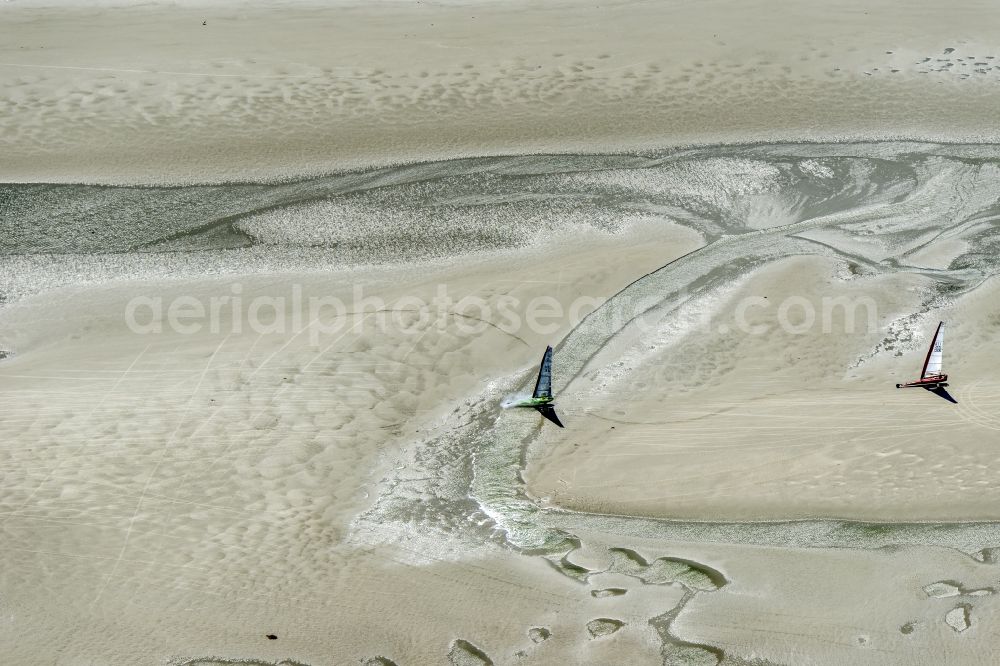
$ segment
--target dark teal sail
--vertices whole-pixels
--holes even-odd
[[[541,363],[537,380],[532,398],[543,398],[552,399],[551,381],[552,361],[553,350],[551,346],[547,346],[546,350]]]

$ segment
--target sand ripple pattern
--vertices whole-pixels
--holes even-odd
[[[670,333],[637,350],[636,303],[655,321],[684,325],[683,308],[711,303],[717,292],[788,256],[818,255],[844,267],[845,275],[875,278],[907,273],[925,280],[918,312],[894,322],[863,362],[913,347],[920,341],[905,336],[926,313],[970,294],[997,272],[995,258],[1000,250],[1000,149],[900,143],[718,147],[640,155],[481,158],[380,169],[284,183],[146,188],[73,185],[3,185],[0,193],[0,281],[7,301],[78,283],[321,270],[361,263],[395,264],[473,256],[562,241],[580,234],[613,235],[633,225],[679,224],[699,233],[703,246],[633,281],[558,342],[557,391],[566,394],[613,362],[636,366],[673,344]],[[443,347],[421,347],[411,356],[358,335],[338,350],[351,354],[321,362],[272,338],[259,342],[271,353],[263,364],[251,364],[254,342],[221,340],[216,347],[190,349],[189,371],[175,366],[173,350],[137,349],[128,368],[114,368],[114,384],[67,373],[30,380],[91,392],[95,387],[124,392],[140,373],[159,378],[163,388],[156,405],[117,400],[117,408],[138,418],[109,424],[94,417],[113,409],[99,396],[76,397],[77,411],[48,406],[43,392],[25,397],[3,426],[10,438],[38,440],[38,450],[7,451],[4,459],[19,494],[5,500],[5,523],[15,529],[41,519],[124,535],[125,544],[94,555],[111,568],[97,595],[116,595],[139,577],[166,586],[171,581],[149,565],[158,555],[147,538],[165,529],[186,546],[171,564],[182,570],[208,560],[224,545],[257,543],[256,511],[288,515],[264,550],[247,547],[240,563],[258,570],[278,569],[288,546],[306,537],[322,544],[404,542],[410,535],[447,540],[450,550],[429,557],[460,559],[461,544],[493,544],[543,556],[562,574],[632,598],[640,588],[627,588],[621,577],[682,587],[673,612],[659,608],[640,622],[601,615],[590,618],[597,645],[652,622],[666,654],[678,652],[713,664],[719,652],[675,638],[672,626],[685,602],[723,587],[725,573],[667,552],[631,556],[621,544],[607,544],[602,553],[611,563],[594,569],[575,562],[594,548],[581,534],[595,531],[632,537],[766,545],[878,547],[902,543],[946,545],[971,553],[1000,542],[998,525],[878,525],[836,520],[783,523],[677,523],[546,509],[527,494],[523,477],[527,452],[545,433],[534,420],[514,418],[497,407],[504,393],[531,385],[530,375],[499,378],[461,402],[421,433],[405,430],[416,414],[432,411],[425,385],[410,385],[410,365],[433,364],[440,353],[463,354],[468,362],[491,353],[472,340],[445,337]],[[981,382],[958,390],[957,417],[977,427],[997,429],[995,387]],[[383,434],[406,448],[382,480],[373,479],[363,488],[335,474],[339,466],[373,463]],[[141,467],[139,488],[105,506],[89,501],[95,479],[111,488],[117,481],[105,471],[126,457]],[[211,476],[224,466],[261,480],[236,502]],[[496,655],[457,635],[446,652],[453,663],[489,663]],[[245,387],[255,375],[287,398],[281,413],[268,412]],[[286,487],[279,473],[292,468],[308,487],[333,484],[325,505]],[[317,437],[335,400],[352,416],[338,432]],[[371,507],[349,525],[331,523],[327,514],[346,505]],[[186,516],[221,514],[225,530],[211,533]],[[342,396],[322,393],[334,375],[354,377]],[[316,561],[322,570],[336,570],[343,554],[332,548]],[[202,452],[193,458],[171,445],[177,441],[198,442]],[[373,445],[364,451],[334,444],[368,437]],[[709,382],[726,368],[706,367],[693,381]],[[209,490],[189,497],[188,482],[197,479]],[[295,428],[304,421],[315,426],[312,440]],[[138,443],[130,451],[114,448],[120,439]],[[29,552],[29,532],[13,545]],[[44,506],[63,506],[64,513],[44,515]],[[407,555],[417,561],[426,556],[415,545]]]

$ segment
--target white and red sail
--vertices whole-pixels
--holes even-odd
[[[940,322],[938,326],[931,344],[928,350],[921,375],[921,379],[942,376],[943,344],[943,322]]]
[[[914,381],[902,384],[896,384],[897,388],[914,387],[921,387],[934,389],[946,385],[947,381],[947,375],[943,373],[943,328],[944,322],[939,322],[933,338],[926,354],[920,378]]]

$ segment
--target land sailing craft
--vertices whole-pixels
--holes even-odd
[[[536,409],[540,414],[559,427],[564,427],[555,412],[551,387],[552,363],[553,348],[547,345],[539,370],[534,391],[532,397],[519,401],[512,406],[517,407],[528,407]]]
[[[947,386],[948,375],[942,372],[943,344],[943,322],[940,321],[926,356],[919,379],[908,383],[896,384],[896,388],[903,388],[918,387],[933,390]]]

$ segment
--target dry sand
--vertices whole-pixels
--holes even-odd
[[[193,182],[292,177],[350,167],[471,155],[611,151],[709,142],[886,137],[999,140],[993,109],[999,105],[1000,14],[994,2],[967,2],[958,7],[935,2],[669,2],[533,3],[515,2],[274,3],[264,7],[233,2],[126,5],[13,2],[0,6],[0,180],[82,182]]]
[[[948,349],[964,350],[949,361],[957,405],[923,392],[885,390],[919,375],[924,349],[866,358],[884,336],[885,323],[868,327],[864,297],[888,323],[918,309],[924,280],[907,273],[840,283],[835,266],[810,258],[795,258],[768,265],[726,296],[710,322],[674,339],[660,354],[649,354],[623,372],[618,368],[596,369],[572,387],[562,406],[586,434],[551,431],[538,441],[526,475],[532,492],[566,508],[607,513],[718,520],[767,520],[822,517],[879,520],[989,520],[998,518],[993,473],[1000,461],[995,445],[1000,386],[993,376],[995,349],[975,342],[996,336],[994,315],[1000,295],[995,278],[947,309],[928,312],[921,333],[929,336],[938,319],[947,319]],[[816,322],[812,334],[782,329],[778,311],[793,296],[814,307]],[[746,325],[762,331],[756,336],[738,327],[736,310],[744,298],[768,298],[746,311]],[[829,333],[823,334],[824,299],[845,299],[857,320],[851,324],[842,305],[827,308]],[[795,327],[804,323],[803,306],[795,305],[788,319]],[[634,343],[640,348],[649,346],[649,336]]]
[[[365,284],[364,296],[406,308],[403,297],[431,302],[442,284],[455,299],[477,294],[492,305],[505,296],[526,303],[533,296],[554,294],[567,304],[580,295],[605,299],[633,278],[700,245],[696,235],[678,226],[642,234],[644,246],[637,249],[635,235],[562,243],[576,248],[553,266],[524,251],[519,258],[487,259],[465,266],[215,279],[67,288],[24,300],[4,311],[3,339],[19,350],[0,370],[7,407],[3,421],[3,587],[11,633],[34,636],[3,645],[13,663],[146,663],[200,657],[277,659],[290,656],[309,664],[350,663],[382,653],[405,663],[442,663],[453,640],[466,639],[497,656],[522,649],[535,656],[523,663],[546,663],[560,654],[603,660],[627,650],[656,657],[658,641],[650,626],[629,628],[611,644],[591,643],[585,626],[591,619],[577,582],[553,574],[545,559],[519,557],[493,546],[426,538],[387,521],[376,536],[350,528],[354,518],[371,506],[385,481],[405,473],[404,458],[426,432],[455,427],[448,415],[489,380],[531,367],[544,343],[564,335],[568,321],[546,335],[519,330],[514,334],[454,317],[424,322],[407,313],[348,315],[335,333],[332,310],[321,311],[322,335],[254,332],[245,318],[235,327],[230,306],[220,310],[220,331],[136,335],[121,317],[133,296],[155,294],[167,303],[181,295],[207,302],[240,286],[248,304],[252,295],[286,299],[290,320],[295,288],[305,304],[314,295],[352,302],[355,285]],[[671,601],[640,593],[620,614],[630,620],[665,612]],[[556,634],[551,643],[536,647],[526,633],[536,624]],[[516,597],[514,608],[495,604],[496,598]]]
[[[927,140],[997,142],[1000,17],[993,3],[638,2],[590,4],[474,3],[71,5],[13,2],[0,5],[0,429],[0,653],[13,664],[338,665],[475,664],[984,664],[995,653],[1000,519],[993,474],[997,467],[996,240],[998,146],[927,144]],[[238,293],[244,300],[283,299],[286,326],[262,333],[224,303],[217,328],[140,334],[125,325],[129,301],[137,296],[205,303]],[[500,410],[502,398],[530,387],[543,346],[554,343],[560,431],[527,410]],[[947,319],[946,361],[956,402],[890,387],[913,376],[937,319]],[[551,327],[505,326],[499,306],[511,298],[522,321],[533,297],[565,307],[589,298],[577,318],[551,317]],[[443,285],[453,298],[475,297],[488,307],[421,321],[413,299],[433,303]],[[356,303],[355,288],[387,305],[312,318],[310,295]],[[863,303],[852,331],[840,309],[823,328],[823,298]],[[108,188],[44,183],[211,183],[217,188]],[[919,142],[761,145],[760,141],[892,138]],[[794,311],[783,330],[776,315],[790,301],[817,309],[810,327]],[[745,147],[661,148],[725,142]],[[436,163],[433,158],[514,155]]]

